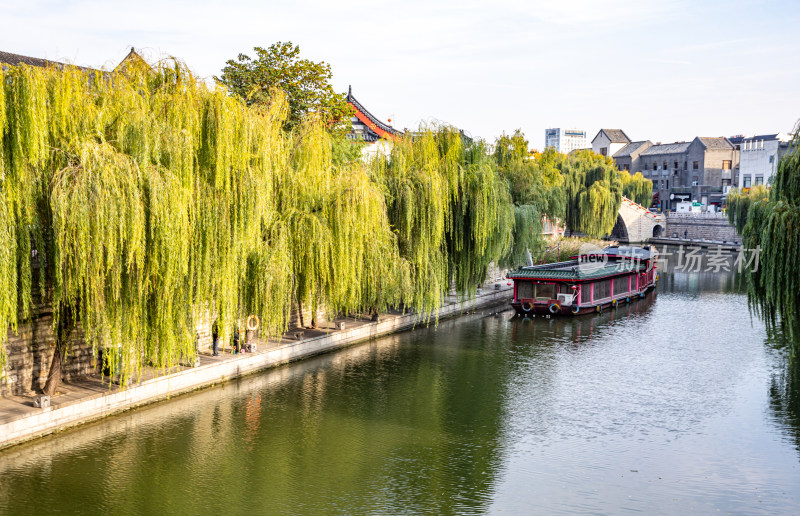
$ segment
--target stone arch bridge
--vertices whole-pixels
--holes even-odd
[[[666,218],[663,214],[659,214],[651,212],[647,209],[627,198],[623,197],[617,221],[611,233],[612,238],[621,242],[630,243],[635,243],[646,242],[651,238],[658,238],[666,235]]]

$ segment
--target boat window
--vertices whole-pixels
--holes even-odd
[[[595,300],[607,298],[611,296],[611,279],[599,281],[594,283],[594,298]]]
[[[531,299],[534,297],[533,292],[534,292],[533,283],[529,281],[520,281],[517,285],[517,299]]]
[[[587,304],[591,302],[591,284],[585,284],[581,286],[581,293],[580,300],[581,304]]]
[[[534,296],[536,300],[545,300],[556,299],[557,285],[553,284],[536,284],[535,287],[535,296]]]
[[[629,276],[621,276],[623,277],[618,277],[614,279],[614,286],[613,290],[615,295],[626,293],[629,291]]]

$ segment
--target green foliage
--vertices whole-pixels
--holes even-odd
[[[731,209],[735,212],[733,219],[739,226],[741,217],[746,213],[747,221],[743,229],[743,246],[748,249],[761,248],[758,269],[751,268],[749,273],[748,292],[752,307],[763,314],[768,323],[773,326],[780,320],[793,344],[793,352],[800,350],[800,299],[797,294],[800,290],[800,127],[795,133],[790,151],[779,162],[775,180],[767,198],[765,191],[755,191],[750,199],[745,199],[746,195],[736,194],[732,200],[729,196],[729,218]]]
[[[449,289],[452,282],[458,292],[469,295],[484,281],[489,263],[501,260],[511,249],[515,221],[508,185],[498,172],[493,161],[488,158],[482,142],[466,142],[459,132],[449,127],[423,129],[412,138],[396,141],[388,158],[377,156],[371,163],[373,177],[382,184],[386,192],[388,219],[397,236],[400,255],[406,267],[408,282],[407,292],[403,299],[421,313],[430,316],[441,306],[442,297]]]
[[[769,197],[769,190],[766,186],[758,185],[746,192],[736,189],[731,190],[726,199],[726,203],[727,207],[726,212],[729,220],[739,234],[742,234],[748,219],[748,212],[750,207],[753,203],[767,200]]]
[[[610,245],[616,245],[615,241],[608,241],[586,237],[562,237],[554,241],[548,242],[546,247],[541,248],[538,252],[533,254],[534,263],[551,263],[568,260],[570,257],[578,255],[582,246],[589,245],[602,249]]]
[[[289,42],[278,42],[266,48],[255,47],[256,59],[240,53],[236,60],[228,60],[218,80],[227,87],[230,92],[244,99],[248,105],[270,103],[274,90],[281,90],[285,95],[288,102],[289,111],[286,123],[287,129],[299,126],[309,114],[313,113],[317,119],[328,125],[339,120],[349,121],[350,109],[343,94],[335,93],[330,83],[332,75],[330,65],[324,62],[315,62],[299,57],[300,47]]]
[[[601,237],[610,233],[616,222],[623,195],[623,184],[619,173],[610,158],[598,155],[590,151],[577,151],[568,156],[562,168],[566,195],[566,225],[572,231],[586,234],[591,237]]]
[[[653,191],[653,184],[651,180],[646,179],[639,171],[632,175],[627,171],[620,171],[620,178],[623,185],[623,195],[627,198],[645,207],[649,207],[652,203]]]
[[[396,305],[409,281],[408,265],[399,256],[396,236],[389,225],[382,188],[350,149],[342,149],[334,161],[330,134],[311,118],[291,134],[282,130],[289,110],[282,92],[273,90],[270,103],[248,106],[220,88],[209,89],[180,64],[171,60],[152,69],[145,64],[128,66],[123,73],[91,74],[75,69],[60,70],[10,66],[0,90],[0,165],[3,170],[0,201],[0,324],[15,331],[19,317],[29,316],[36,273],[44,301],[53,305],[54,330],[62,324],[77,325],[95,350],[103,349],[106,365],[127,384],[146,363],[165,368],[194,355],[195,327],[210,314],[225,334],[252,312],[260,316],[265,337],[285,331],[291,299],[314,300],[336,311],[356,311]]]

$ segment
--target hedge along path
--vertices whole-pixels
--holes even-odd
[[[417,137],[396,141],[391,156],[366,163],[334,159],[332,136],[312,118],[288,134],[282,129],[287,113],[285,97],[276,91],[267,107],[248,107],[219,87],[209,87],[176,60],[166,60],[154,66],[130,66],[123,72],[90,72],[74,68],[11,67],[1,76],[0,101],[0,324],[16,332],[20,318],[29,318],[35,295],[53,306],[56,347],[51,377],[58,378],[61,357],[68,352],[66,334],[78,327],[97,353],[102,350],[104,365],[125,385],[136,379],[145,364],[166,368],[195,355],[195,327],[209,313],[227,334],[252,314],[259,316],[265,337],[285,332],[292,301],[326,307],[332,313],[376,311],[407,302],[427,322],[454,280],[462,293],[472,292],[484,278],[489,261],[499,261],[510,249],[516,221],[507,186],[491,163],[451,128],[424,129]],[[4,342],[0,347],[0,367],[5,368]]]

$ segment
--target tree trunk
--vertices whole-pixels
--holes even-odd
[[[49,396],[53,396],[61,382],[62,370],[62,364],[64,357],[64,353],[65,343],[71,327],[71,313],[69,309],[64,307],[61,311],[57,327],[55,333],[55,347],[47,380],[43,389],[43,393]]]
[[[59,334],[56,341],[56,342],[53,356],[46,383],[43,389],[43,393],[46,395],[53,396],[60,383],[62,372],[62,349],[63,345]]]
[[[303,313],[302,302],[298,299],[297,303],[298,305],[298,313],[300,325],[301,329],[305,327]]]

